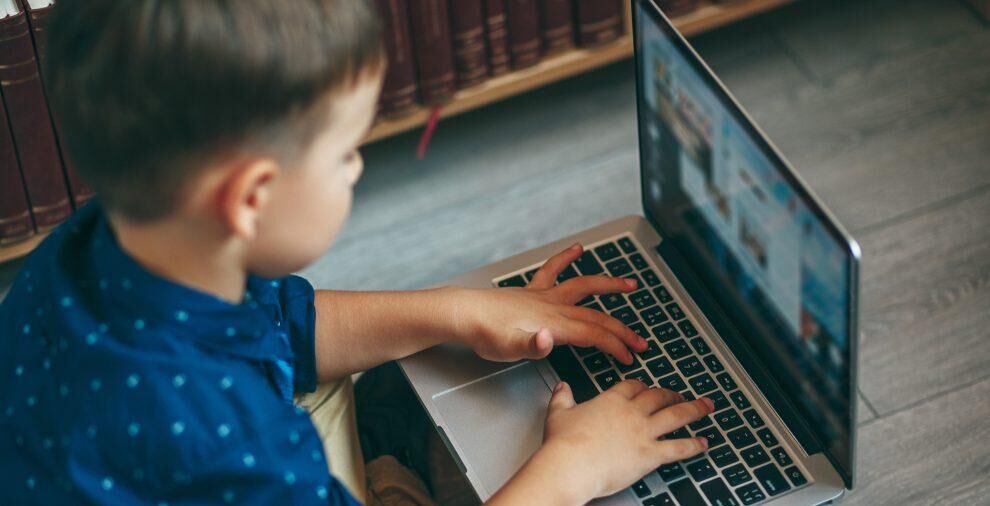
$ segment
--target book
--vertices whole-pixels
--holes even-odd
[[[409,25],[409,13],[408,0],[377,0],[379,10],[383,23],[383,33],[388,65],[379,102],[379,115],[384,117],[400,115],[417,107],[417,82],[411,35]]]
[[[541,57],[542,42],[540,30],[539,7],[537,0],[506,0],[509,52],[513,69],[519,69],[528,67],[537,63]]]
[[[17,12],[0,19],[0,89],[9,120],[10,127],[35,225],[39,232],[48,230],[65,220],[72,211],[71,205],[63,174],[62,167],[39,72],[27,18],[22,8],[12,0],[4,0],[11,12]]]
[[[659,0],[658,5],[668,17],[675,17],[683,15],[696,9],[697,5],[697,0]],[[726,3],[726,0],[715,0],[719,3]]]
[[[446,102],[452,98],[456,90],[456,77],[453,60],[453,46],[451,38],[449,14],[447,0],[415,0],[409,4],[412,30],[419,81],[420,97],[425,104],[432,105]]]
[[[618,39],[623,32],[622,7],[621,0],[575,0],[575,17],[578,30],[578,42],[583,47],[592,47],[602,45]]]
[[[10,244],[28,238],[34,234],[34,230],[29,205],[25,191],[15,148],[9,127],[6,110],[0,99],[0,245]]]
[[[545,55],[555,54],[574,47],[574,33],[571,0],[540,0],[542,25],[541,26],[544,51]]]
[[[453,40],[458,86],[464,88],[478,84],[486,79],[488,72],[488,61],[486,53],[485,34],[485,12],[482,0],[451,0],[450,7],[452,36]]]
[[[503,74],[511,70],[511,66],[508,48],[507,18],[505,8],[505,0],[484,0],[485,12],[486,37],[487,41],[490,75],[497,76]]]

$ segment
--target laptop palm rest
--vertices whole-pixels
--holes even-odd
[[[536,450],[542,442],[543,427],[551,391],[533,362],[524,362],[515,366],[435,395],[433,400],[442,420],[443,429],[457,451],[461,460],[482,467],[473,469],[490,496],[514,474]]]

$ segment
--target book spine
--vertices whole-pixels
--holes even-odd
[[[485,80],[489,70],[486,52],[485,37],[485,13],[482,0],[451,0],[450,7],[456,69],[457,73],[458,87],[465,88],[478,84]]]
[[[548,55],[565,51],[574,47],[574,32],[572,18],[571,0],[541,0],[542,24],[542,30],[544,53]]]
[[[602,45],[615,40],[621,36],[623,28],[622,17],[622,7],[621,0],[576,0],[575,4],[578,29],[578,41],[582,47],[592,47]]]
[[[542,42],[540,30],[539,7],[537,0],[507,0],[508,28],[509,51],[513,68],[518,69],[529,67],[537,63],[541,56]]]
[[[486,36],[488,44],[488,53],[490,73],[494,77],[508,72],[511,68],[508,46],[507,15],[505,9],[505,0],[484,0],[485,14]]]
[[[416,107],[417,83],[414,57],[409,24],[409,11],[408,0],[377,0],[380,13],[383,21],[384,37],[388,63],[379,105],[379,115],[384,116],[395,116],[411,110]]]
[[[0,245],[10,244],[31,236],[34,231],[29,206],[20,171],[16,152],[8,123],[7,113],[2,101],[0,99]]]
[[[450,29],[447,0],[417,0],[410,4],[413,37],[419,80],[420,94],[424,103],[430,105],[445,102],[452,98],[456,88],[456,77],[453,61],[453,50]]]
[[[11,130],[36,227],[41,231],[48,230],[66,219],[72,210],[62,172],[62,168],[39,73],[26,15],[8,17],[0,23],[0,88],[10,121]]]

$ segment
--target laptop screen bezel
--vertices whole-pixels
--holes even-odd
[[[849,462],[841,462],[832,454],[824,443],[820,445],[824,453],[837,469],[847,488],[852,489],[855,472],[855,440],[857,396],[858,317],[859,264],[861,259],[861,251],[858,244],[844,229],[801,179],[782,155],[742,108],[735,99],[652,0],[629,0],[631,5],[636,82],[638,134],[639,140],[641,195],[644,216],[659,233],[661,237],[666,237],[662,226],[651,211],[654,207],[649,200],[650,193],[642,186],[646,180],[643,150],[643,113],[641,109],[643,80],[638,16],[640,12],[646,12],[657,26],[670,40],[684,58],[704,81],[740,126],[795,192],[808,209],[825,228],[829,235],[847,256],[849,293],[846,311],[848,326],[850,391],[848,392],[850,405],[849,436]],[[802,421],[810,427],[815,425],[806,420]]]

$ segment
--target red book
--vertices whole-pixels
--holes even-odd
[[[34,232],[29,206],[23,184],[16,152],[8,125],[7,114],[2,101],[0,101],[0,245],[16,242],[31,236]]]
[[[505,10],[505,0],[484,0],[485,12],[486,35],[488,46],[489,67],[492,76],[496,76],[508,72],[511,68],[508,47],[507,16]]]
[[[458,86],[463,88],[475,85],[485,80],[488,73],[488,65],[485,41],[485,13],[482,0],[451,0],[450,7],[455,59],[455,66],[457,74]]]
[[[12,134],[36,227],[40,231],[48,230],[66,219],[72,210],[62,171],[62,167],[39,73],[27,19],[23,12],[0,20],[0,86],[9,119]]]
[[[377,0],[379,9],[383,22],[384,38],[388,62],[388,66],[380,98],[379,111],[382,116],[394,116],[411,110],[416,107],[417,84],[412,42],[409,25],[408,0]]]
[[[601,45],[617,39],[622,34],[623,26],[621,0],[577,0],[575,4],[576,10],[576,20],[578,27],[578,39],[581,46],[590,47]]]
[[[571,0],[541,0],[542,20],[542,31],[544,50],[545,54],[554,54],[574,47],[574,36]]]
[[[539,61],[541,56],[542,42],[540,30],[539,7],[537,0],[506,0],[508,28],[509,51],[513,68],[519,69],[534,65]]]
[[[68,155],[67,147],[57,120],[52,116],[52,122],[61,157],[65,175],[74,204],[78,208],[94,196],[92,189],[81,180],[74,164]],[[46,33],[48,21],[55,4],[54,0],[50,5],[40,8],[31,7],[29,0],[21,0],[28,15],[29,24],[32,32],[39,69],[43,69],[46,58]]]
[[[456,88],[456,79],[453,60],[453,47],[451,38],[447,0],[417,0],[410,3],[410,11],[417,66],[419,77],[420,94],[424,103],[430,105],[444,102],[452,98]]]

